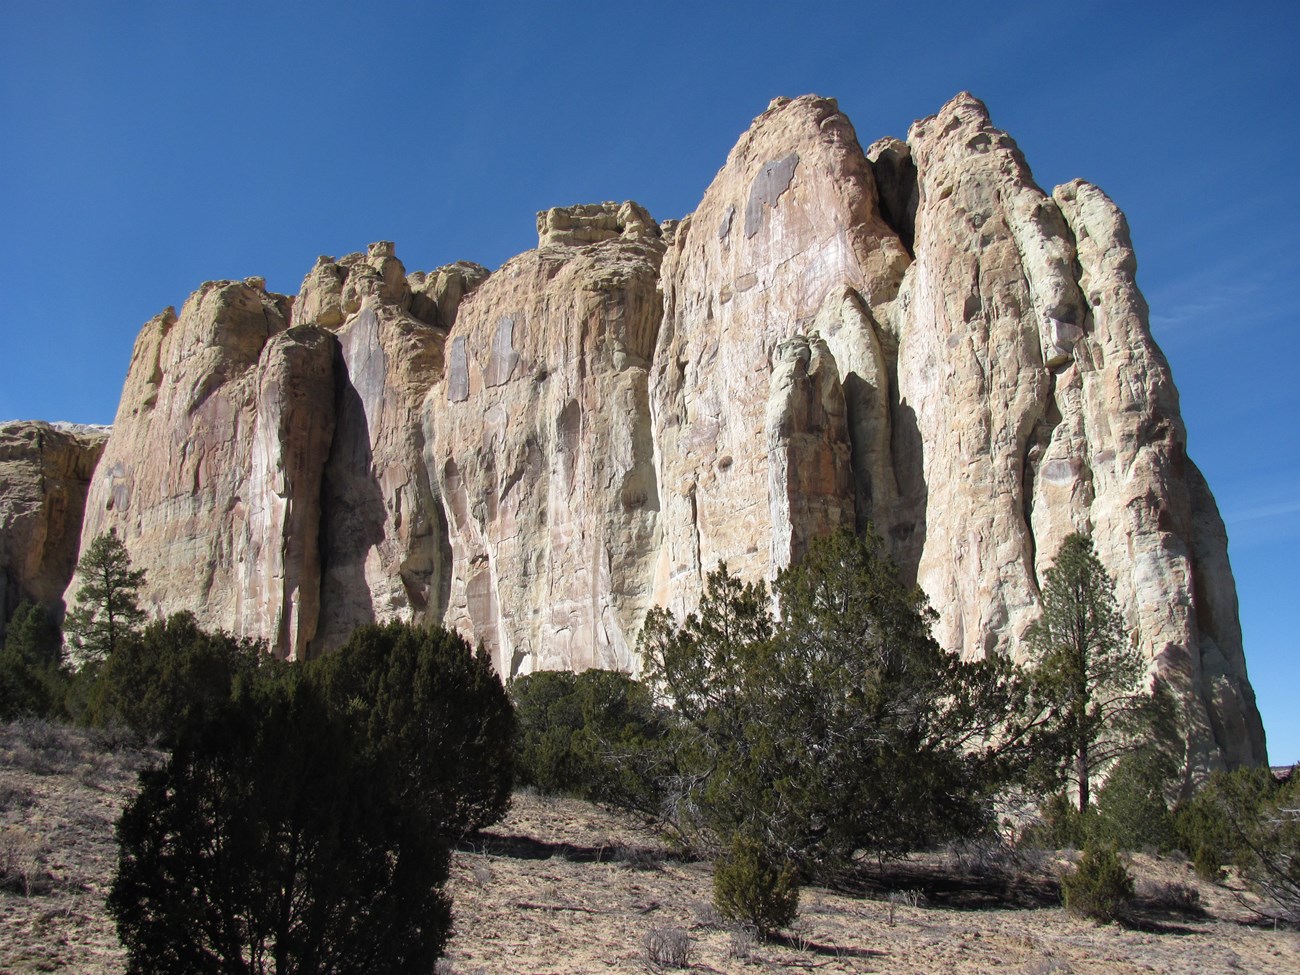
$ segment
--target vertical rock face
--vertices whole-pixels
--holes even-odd
[[[1038,581],[1067,533],[1086,530],[1113,577],[1129,623],[1159,673],[1181,692],[1194,767],[1207,768],[1222,756],[1231,762],[1264,760],[1263,732],[1245,673],[1222,526],[1185,451],[1185,437],[1167,364],[1149,334],[1146,307],[1134,281],[1135,262],[1123,216],[1098,189],[1080,181],[1058,188],[1051,198],[1037,188],[1014,142],[992,126],[982,102],[963,94],[913,128],[908,138],[919,186],[914,259],[894,306],[899,340],[897,416],[915,417],[924,499],[917,514],[924,540],[915,562],[916,578],[940,613],[939,642],[969,655],[1018,652],[1022,635],[1037,613]]]
[[[847,430],[845,397],[838,372],[824,340],[816,333],[811,337],[797,336],[779,345],[775,352],[765,421],[769,471],[769,499],[772,530],[770,564],[787,565],[800,561],[811,540],[854,523],[854,493],[851,480],[851,445]]]
[[[1017,652],[1039,606],[1039,581],[1066,534],[1085,530],[1112,575],[1131,630],[1183,705],[1190,769],[1265,761],[1265,739],[1246,673],[1224,527],[1205,482],[1190,460],[1169,367],[1151,338],[1125,219],[1101,191],[1079,180],[1044,194],[1015,145],[964,92],[899,139],[881,139],[865,151],[831,99],[776,99],[740,140],[691,216],[659,225],[635,203],[558,207],[537,215],[539,246],[492,273],[468,262],[408,275],[389,244],[315,264],[295,300],[267,293],[260,281],[210,283],[141,332],[114,429],[90,488],[82,543],[115,526],[149,577],[148,599],[159,614],[189,608],[206,624],[266,638],[285,656],[327,652],[366,620],[445,621],[489,646],[502,674],[596,666],[636,670],[635,641],[647,608],[694,609],[707,571],[723,561],[744,579],[771,579],[816,537],[841,525],[874,526],[938,612],[938,640],[965,656]],[[4,447],[37,433],[0,431],[0,558],[7,595],[56,591],[73,556],[42,554],[66,526],[32,473],[90,461],[25,461],[21,478],[5,474]]]
[[[323,475],[320,625],[311,652],[324,652],[339,646],[359,623],[397,619],[419,622],[441,621],[447,604],[450,554],[442,508],[424,458],[426,444],[419,410],[429,388],[441,377],[446,330],[437,323],[454,320],[460,299],[484,279],[475,265],[464,265],[412,277],[422,300],[418,301],[391,242],[373,243],[366,254],[351,254],[335,262],[323,257],[305,280],[294,313],[294,321],[314,321],[333,330],[337,340],[333,393],[334,433]],[[433,321],[421,321],[410,312],[419,309]]]
[[[1034,497],[1035,519],[1051,525],[1055,508],[1064,507],[1061,489],[1093,499],[1088,515],[1098,551],[1117,580],[1118,592],[1142,641],[1185,701],[1196,767],[1210,765],[1217,751],[1232,765],[1264,760],[1264,734],[1246,673],[1234,580],[1228,563],[1226,531],[1203,476],[1186,454],[1186,438],[1168,365],[1149,334],[1147,306],[1135,282],[1136,263],[1125,218],[1112,201],[1093,185],[1076,181],[1056,188],[1053,194],[1076,240],[1081,289],[1088,312],[1072,368],[1065,368],[1058,384],[1062,432],[1047,445],[1053,461],[1070,465],[1072,483],[1055,485],[1055,497],[1045,489]]]
[[[768,497],[775,484],[764,425],[776,348],[816,324],[850,396],[846,421],[864,450],[853,459],[857,482],[868,482],[871,447],[889,441],[879,406],[888,400],[888,377],[880,351],[896,341],[883,327],[909,260],[906,248],[879,214],[873,173],[850,124],[831,100],[808,96],[791,101],[778,98],[741,139],[694,213],[679,226],[663,270],[664,321],[655,353],[651,394],[663,514],[663,538],[656,578],[656,599],[679,613],[697,601],[705,572],[722,560],[746,578],[768,578],[782,565],[771,563],[772,552],[788,550],[788,542],[775,542],[773,517],[785,504]],[[806,532],[802,526],[781,524],[781,535]],[[893,485],[876,482],[873,487],[892,496]],[[888,521],[888,512],[863,511]]]
[[[1087,486],[1074,484],[1081,465],[1049,445],[1060,412],[1052,393],[1062,367],[1048,368],[1048,347],[1061,329],[1079,332],[1085,310],[1075,277],[1073,242],[1059,208],[1035,186],[1015,143],[991,126],[983,105],[969,96],[958,96],[936,116],[915,124],[908,138],[920,181],[914,255],[899,301],[898,391],[900,408],[917,428],[925,502],[914,518],[925,539],[916,565],[907,564],[940,613],[939,642],[970,655],[1011,651],[1035,613],[1038,548],[1050,559],[1058,541],[1077,526],[1091,500]],[[1052,524],[1036,534],[1031,520],[1035,496],[1053,491]]]
[[[662,310],[656,282],[664,247],[657,224],[638,205],[627,203],[553,209],[538,215],[539,247],[506,263],[462,307],[448,348],[446,376],[428,395],[425,423],[431,432],[430,461],[448,510],[453,568],[448,622],[487,644],[504,675],[541,669],[598,667],[633,669],[635,635],[649,603],[659,508],[650,425],[648,376]]]
[[[87,488],[94,469],[107,438],[107,429],[32,421],[0,423],[0,637],[15,608],[24,600],[51,606],[57,605],[75,569]]]
[[[188,609],[205,625],[269,639],[278,654],[300,654],[314,635],[318,604],[316,538],[320,529],[310,499],[317,497],[333,424],[333,347],[329,335],[316,328],[288,328],[289,299],[266,292],[261,280],[208,282],[187,301],[179,317],[170,309],[148,323],[138,337],[117,417],[88,494],[81,545],[115,527],[137,565],[147,571],[146,605],[160,615]]]

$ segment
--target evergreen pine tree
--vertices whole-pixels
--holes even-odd
[[[1090,538],[1076,532],[1065,539],[1051,568],[1047,570],[1041,596],[1042,614],[1027,633],[1037,703],[1048,712],[1041,741],[1040,784],[1046,788],[1074,787],[1080,813],[1089,807],[1092,780],[1122,755],[1143,744],[1137,733],[1154,719],[1156,702],[1145,688],[1146,663],[1130,636],[1114,595],[1114,583],[1094,553]]]
[[[126,635],[138,631],[148,616],[138,605],[139,591],[144,582],[146,572],[132,568],[129,553],[113,528],[93,540],[77,564],[77,573],[82,581],[75,598],[76,605],[67,614],[63,627],[70,645],[84,661],[105,659],[117,649]]]

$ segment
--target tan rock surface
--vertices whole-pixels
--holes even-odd
[[[734,148],[697,209],[677,229],[663,271],[664,321],[655,355],[651,391],[663,517],[663,544],[656,582],[656,598],[680,614],[697,601],[705,573],[720,561],[747,578],[769,578],[774,574],[770,460],[764,424],[774,354],[779,344],[819,322],[822,336],[846,384],[867,385],[864,409],[850,401],[849,426],[864,437],[881,443],[888,435],[873,427],[871,402],[885,402],[878,351],[894,339],[882,330],[909,259],[906,249],[879,215],[873,173],[850,124],[831,100],[807,96],[774,101]],[[888,512],[872,511],[880,521],[889,521]]]
[[[656,284],[663,247],[656,224],[634,203],[551,209],[538,216],[539,248],[508,261],[463,304],[449,345],[446,378],[430,392],[425,420],[432,433],[430,459],[447,506],[454,565],[447,621],[486,643],[503,675],[540,669],[633,668],[635,634],[649,603],[658,514],[647,383],[662,308]]]
[[[325,472],[323,488],[324,530],[321,630],[312,652],[327,651],[341,644],[358,624],[368,621],[440,621],[445,607],[446,543],[442,515],[424,459],[425,442],[418,411],[429,387],[440,375],[445,334],[371,295],[337,332],[339,348],[335,435]]]
[[[108,436],[108,428],[28,421],[0,422],[0,635],[17,605],[25,600],[56,607],[76,566],[87,487]]]
[[[1198,493],[1199,526],[1192,508],[1198,474],[1185,456],[1185,435],[1167,363],[1149,334],[1146,306],[1134,282],[1135,262],[1124,218],[1104,194],[1084,182],[1068,184],[1049,197],[1036,186],[1014,142],[992,126],[982,102],[963,94],[913,128],[908,138],[920,181],[914,259],[895,307],[898,332],[898,419],[915,417],[924,497],[914,513],[925,538],[915,565],[916,578],[939,612],[938,640],[968,655],[1019,652],[1024,631],[1037,614],[1037,584],[1065,536],[1078,529],[1091,533],[1099,556],[1112,574],[1130,626],[1156,668],[1181,691],[1193,768],[1213,767],[1221,753],[1234,762],[1264,760],[1263,734],[1245,676],[1232,584],[1225,577],[1226,547],[1216,513]]]
[[[854,523],[855,512],[845,394],[835,363],[824,340],[815,332],[811,337],[797,336],[780,344],[775,351],[765,423],[769,469],[769,498],[772,532],[770,563],[776,566],[799,562],[813,539]]]
[[[116,421],[88,495],[81,547],[110,528],[116,528],[137,567],[147,572],[142,604],[158,616],[188,609],[206,626],[268,639],[279,655],[301,654],[316,631],[318,514],[313,510],[333,426],[333,343],[327,332],[313,328],[287,328],[290,299],[266,292],[260,279],[208,282],[190,297],[178,318],[170,308],[145,326],[136,343]],[[70,600],[79,586],[75,578],[68,591]]]
[[[333,410],[336,419],[322,484],[321,623],[311,652],[325,652],[341,644],[359,623],[398,619],[417,622],[441,622],[446,606],[451,564],[443,511],[425,460],[425,438],[420,412],[426,392],[442,376],[446,323],[454,322],[460,301],[486,278],[486,269],[467,263],[408,276],[391,242],[379,242],[335,262],[323,257],[304,281],[294,314],[295,321],[309,321],[313,312],[336,333],[338,348]]]
[[[407,275],[390,242],[315,265],[294,302],[266,294],[259,282],[208,284],[176,315],[159,317],[140,336],[117,423],[90,494],[84,540],[115,524],[151,580],[150,598],[159,613],[191,608],[207,623],[272,638],[279,653],[324,652],[366,620],[447,621],[489,646],[503,675],[545,668],[636,667],[634,643],[648,605],[694,609],[706,572],[722,561],[745,579],[769,580],[817,535],[841,524],[874,525],[939,612],[939,642],[968,656],[1016,652],[1038,609],[1038,582],[1067,533],[1090,531],[1144,652],[1183,700],[1191,770],[1264,760],[1264,737],[1246,672],[1224,529],[1207,486],[1190,460],[1169,367],[1152,340],[1124,217],[1098,189],[1080,181],[1043,193],[1011,138],[994,127],[983,104],[965,92],[913,127],[906,142],[882,138],[865,151],[831,99],[776,99],[735,146],[692,215],[659,224],[633,202],[558,207],[538,214],[539,246],[492,273],[467,262]]]
[[[1090,498],[1070,497],[1068,462],[1048,463],[1043,477],[1056,489],[1055,530],[1038,538],[1029,523],[1034,472],[1044,466],[1041,457],[1028,457],[1031,440],[1049,428],[1054,376],[1044,364],[1045,324],[1049,319],[1076,325],[1083,321],[1083,301],[1073,274],[1074,250],[1068,227],[1055,204],[1035,184],[1015,143],[992,126],[982,102],[963,94],[949,102],[938,115],[914,124],[908,139],[920,178],[914,260],[897,302],[899,421],[915,431],[921,483],[909,483],[912,523],[924,541],[915,564],[910,550],[901,554],[941,616],[935,635],[941,644],[969,655],[1011,652],[1036,612],[1035,542],[1050,557]]]
[[[1186,454],[1186,435],[1167,362],[1150,335],[1147,306],[1135,282],[1136,261],[1124,215],[1102,191],[1078,179],[1053,191],[1075,239],[1089,317],[1075,357],[1078,365],[1063,371],[1056,386],[1062,420],[1043,458],[1077,472],[1069,485],[1057,483],[1034,497],[1035,522],[1052,523],[1066,506],[1060,492],[1093,499],[1088,515],[1098,553],[1117,580],[1117,590],[1140,641],[1184,698],[1193,767],[1214,767],[1219,753],[1231,765],[1265,759],[1264,733],[1246,673],[1235,587],[1228,561],[1226,532],[1203,476]]]

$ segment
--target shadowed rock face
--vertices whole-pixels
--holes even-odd
[[[0,639],[15,608],[25,600],[56,608],[75,569],[87,487],[108,436],[108,429],[33,421],[0,423]]]
[[[1265,740],[1246,673],[1224,527],[1205,482],[1190,460],[1169,367],[1151,338],[1125,219],[1099,189],[1077,181],[1044,193],[1011,138],[994,127],[983,104],[963,92],[901,139],[880,139],[865,152],[833,101],[812,96],[775,100],[737,144],[691,216],[659,225],[636,203],[558,207],[538,214],[538,247],[493,272],[467,262],[408,276],[387,242],[337,260],[320,258],[295,300],[266,293],[259,281],[211,283],[141,332],[116,423],[90,489],[82,543],[114,525],[149,576],[149,601],[158,613],[192,609],[204,623],[270,639],[277,653],[300,656],[336,647],[359,621],[397,619],[452,624],[487,645],[504,675],[545,668],[636,667],[635,639],[648,606],[693,610],[707,572],[723,561],[745,579],[770,580],[818,535],[844,524],[874,525],[938,611],[937,638],[965,656],[1017,652],[1038,610],[1039,580],[1066,534],[1089,531],[1141,646],[1183,703],[1190,771],[1265,760]]]

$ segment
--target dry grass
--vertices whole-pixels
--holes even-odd
[[[1300,972],[1300,933],[1251,927],[1237,890],[1200,881],[1186,864],[1139,855],[1134,862],[1139,904],[1127,925],[1098,926],[1071,918],[1056,904],[1055,877],[1069,865],[1066,857],[1019,857],[993,850],[928,857],[847,878],[848,893],[815,888],[803,891],[800,919],[780,939],[766,943],[724,921],[712,910],[710,867],[677,856],[658,837],[625,818],[585,803],[519,795],[507,820],[458,852],[452,869],[457,931],[439,972],[460,975],[690,971],[700,973],[998,973],[1002,975],[1094,975]],[[116,858],[111,828],[146,754],[130,750],[107,751],[82,733],[60,728],[0,726],[0,973],[61,972],[94,975],[122,972],[124,958],[102,904]]]

